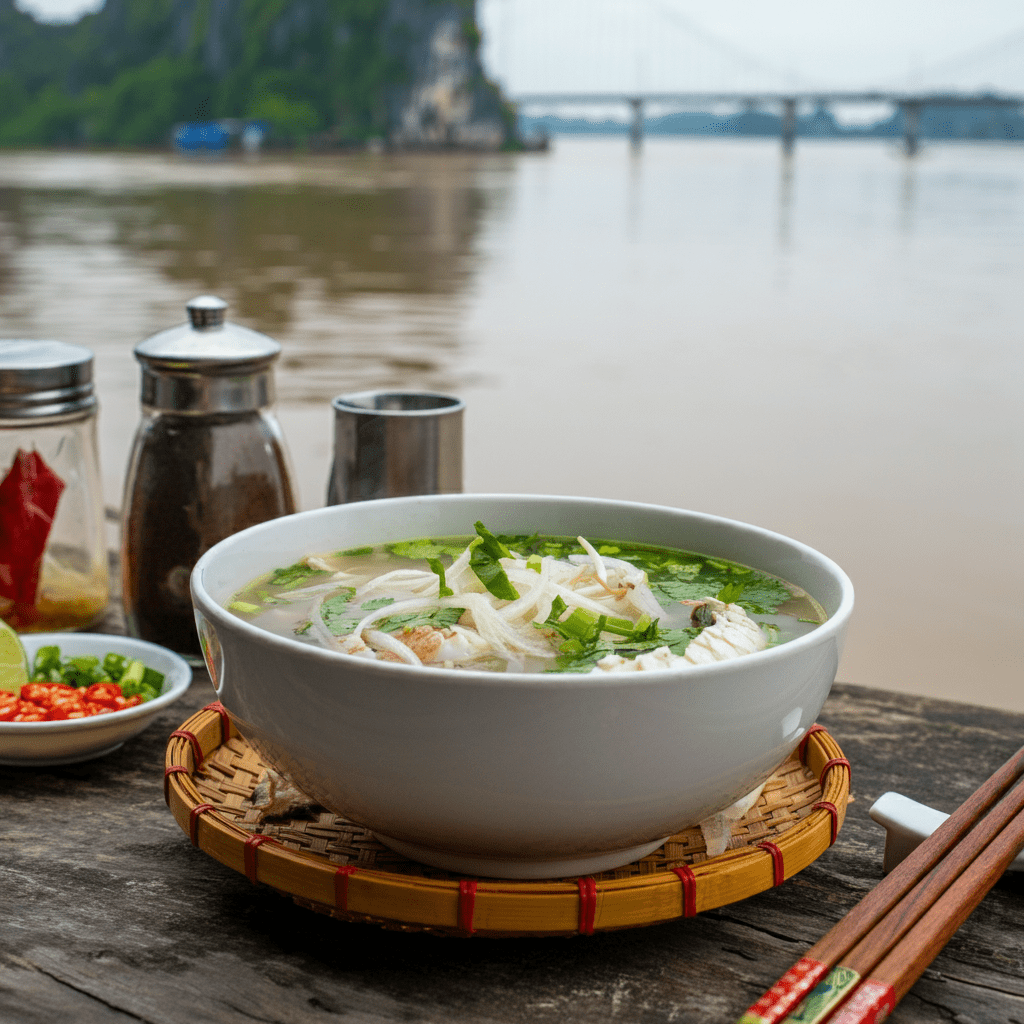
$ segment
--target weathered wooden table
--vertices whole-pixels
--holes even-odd
[[[343,923],[310,911],[222,866],[191,845],[166,808],[162,793],[164,752],[169,733],[216,695],[201,671],[183,700],[165,711],[149,729],[106,758],[73,766],[40,769],[0,768],[0,1020],[5,1024],[153,1024],[345,1022],[730,1022],[880,879],[884,832],[868,818],[868,807],[890,788],[949,812],[1024,742],[1024,716],[836,684],[821,717],[852,763],[852,802],[838,842],[805,871],[770,892],[701,916],[638,930],[553,939],[461,939],[385,931],[371,925]],[[890,1018],[902,1024],[945,1021],[1024,1024],[1024,875],[1006,875]]]

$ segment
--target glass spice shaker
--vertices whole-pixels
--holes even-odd
[[[0,616],[19,632],[61,631],[87,628],[101,619],[106,612],[110,589],[105,520],[96,431],[98,407],[93,385],[93,353],[85,348],[53,341],[12,340],[0,342],[0,603]]]
[[[142,417],[130,455],[123,506],[122,552],[123,596],[128,633],[170,648],[197,664],[202,663],[189,588],[190,574],[198,558],[218,541],[247,527],[295,511],[296,506],[287,451],[279,425],[270,408],[274,398],[272,368],[281,346],[265,335],[225,321],[226,302],[213,296],[200,296],[187,304],[189,322],[154,335],[136,346],[134,353],[142,368],[141,393]]]

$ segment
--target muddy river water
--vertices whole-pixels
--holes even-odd
[[[155,155],[0,153],[0,338],[54,338],[89,346],[96,355],[104,484],[108,505],[119,505],[130,439],[139,416],[136,342],[183,319],[186,300],[209,291],[230,301],[229,316],[282,342],[277,409],[290,447],[305,508],[323,505],[330,458],[332,396],[376,385],[456,392],[467,400],[465,490],[606,496],[692,508],[752,522],[801,539],[834,558],[853,578],[858,602],[838,677],[845,681],[1024,711],[1024,315],[1024,148],[1011,145],[933,146],[912,162],[881,143],[807,143],[786,161],[772,140],[652,140],[636,155],[622,139],[557,140],[548,154],[318,156],[210,162]]]

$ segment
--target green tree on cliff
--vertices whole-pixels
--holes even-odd
[[[103,9],[71,26],[40,25],[13,7],[13,0],[0,0],[0,146],[91,144],[107,146],[165,146],[175,123],[243,116],[267,121],[279,139],[297,143],[316,133],[326,133],[339,142],[364,140],[387,131],[387,94],[409,74],[402,57],[403,27],[390,20],[394,0],[227,0],[107,0]],[[420,0],[461,8],[469,36],[476,32],[472,0]]]

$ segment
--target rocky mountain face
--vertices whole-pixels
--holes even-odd
[[[298,111],[310,134],[331,135],[342,143],[377,136],[399,148],[448,147],[495,149],[510,141],[513,122],[496,88],[486,80],[479,59],[474,0],[108,0],[101,10],[72,26],[40,26],[13,7],[13,0],[0,0],[0,71],[31,93],[56,79],[72,98],[117,90],[120,97],[165,83],[165,89],[181,88],[184,107],[200,92],[210,97],[193,112],[178,110],[178,120],[259,116],[261,108]]]
[[[440,3],[427,0],[390,0],[387,18],[391,38],[405,41],[400,57],[408,72],[408,78],[388,92],[389,122],[392,142],[400,146],[452,146],[488,149],[500,148],[512,131],[512,122],[504,113],[498,90],[485,80],[477,53],[480,38],[476,29],[474,4]]]

